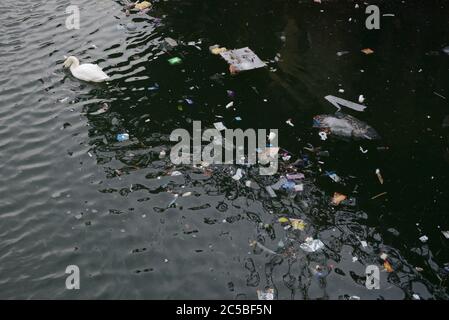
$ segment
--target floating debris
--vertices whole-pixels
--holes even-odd
[[[278,255],[277,253],[270,249],[266,247],[257,241],[251,241],[250,244],[251,247],[256,247],[256,246],[260,248],[261,249],[266,252],[274,255]]]
[[[383,264],[383,268],[384,267],[386,271],[390,273],[394,271],[391,265],[388,261],[385,260]]]
[[[210,46],[209,49],[210,52],[215,55],[218,55],[227,51],[228,51],[225,47],[221,47],[218,45],[212,45],[214,46]]]
[[[360,51],[367,55],[373,54],[374,52],[373,50],[369,48],[364,48],[366,49],[363,49]]]
[[[303,231],[305,228],[306,224],[303,220],[299,219],[289,219],[290,222],[292,227],[294,230],[298,230]]]
[[[383,192],[379,194],[372,197],[371,200],[373,200],[377,198],[381,197],[387,194],[387,192]]]
[[[143,10],[148,9],[152,7],[152,4],[150,2],[146,1],[142,1],[142,2],[135,4],[134,8],[138,9],[139,10]]]
[[[243,176],[242,173],[242,169],[238,168],[236,173],[232,178],[237,181],[239,181],[242,177]]]
[[[274,289],[266,289],[265,291],[259,290],[257,290],[258,300],[274,300]]]
[[[367,139],[371,140],[380,139],[380,135],[369,125],[349,115],[338,112],[334,115],[318,115],[313,118],[313,127],[321,129],[325,129],[330,131],[333,135],[344,137],[358,139]]]
[[[332,205],[337,206],[343,201],[346,200],[347,196],[343,194],[341,194],[337,192],[335,192],[333,196],[332,201],[331,200]]]
[[[425,235],[424,235],[420,237],[419,240],[424,243],[428,241],[428,237]]]
[[[304,174],[300,173],[296,173],[298,174],[287,174],[286,177],[288,180],[300,180],[305,178]]]
[[[326,141],[328,139],[327,134],[326,132],[322,131],[318,133],[320,134],[319,135],[322,141]]]
[[[378,179],[381,185],[382,184],[383,186],[384,181],[380,171],[380,169],[376,169],[376,171],[375,172]]]
[[[232,102],[228,103],[225,107],[227,109],[228,109],[234,106],[234,102]]]
[[[123,133],[121,134],[117,134],[116,139],[118,140],[116,141],[123,142],[129,140],[129,134],[127,133]]]
[[[247,47],[239,49],[231,50],[218,53],[227,61],[229,65],[233,67],[234,72],[239,72],[251,70],[266,67],[266,65],[252,50]]]
[[[177,65],[182,63],[182,59],[178,57],[172,57],[174,58],[170,58],[168,61],[170,65]]]
[[[311,253],[311,252],[315,252],[323,248],[324,247],[324,243],[320,240],[318,239],[314,239],[310,237],[309,237],[305,239],[305,242],[300,245],[300,248],[305,251]]]
[[[333,105],[340,111],[342,106],[346,107],[353,110],[361,112],[365,110],[366,106],[355,103],[341,98],[330,95],[326,96],[325,95],[325,99],[331,103]],[[361,99],[362,96],[362,101],[363,103],[364,99],[362,95],[359,97],[359,102]]]

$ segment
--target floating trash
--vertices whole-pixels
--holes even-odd
[[[385,260],[383,264],[383,268],[384,267],[386,271],[390,273],[394,271],[393,267],[391,265],[388,261]]]
[[[239,181],[242,177],[243,176],[242,173],[242,169],[238,168],[236,173],[232,178],[237,181]]]
[[[376,169],[375,173],[381,185],[382,183],[383,185],[384,181],[383,178],[381,174],[380,169]]]
[[[168,37],[164,39],[165,43],[172,48],[176,47],[177,45],[178,47],[178,42],[175,40],[169,37]]]
[[[367,55],[373,54],[374,52],[373,50],[369,48],[364,48],[366,49],[363,49],[360,51]]]
[[[324,243],[320,240],[318,239],[314,239],[310,237],[309,237],[305,239],[305,242],[300,245],[300,248],[305,251],[311,253],[311,252],[315,252],[323,248],[324,247]]]
[[[305,178],[304,174],[300,173],[296,173],[298,174],[287,174],[286,177],[288,180],[300,180]]]
[[[258,300],[274,300],[274,289],[266,289],[265,291],[259,290],[257,290]]]
[[[305,228],[306,224],[303,220],[299,219],[289,219],[290,222],[292,227],[294,230],[298,230],[303,231]]]
[[[238,72],[245,71],[266,67],[266,64],[260,60],[260,59],[252,50],[247,47],[239,49],[226,51],[218,53],[228,62],[228,64],[234,68],[234,72]]]
[[[117,134],[116,139],[118,140],[116,141],[123,142],[129,140],[129,134],[127,133],[123,133],[121,134]]]
[[[331,200],[332,205],[337,206],[343,201],[346,200],[347,196],[343,194],[341,194],[337,192],[335,192],[333,196],[332,201]]]
[[[314,117],[313,122],[314,122],[313,127],[321,129],[325,129],[330,131],[333,135],[344,137],[358,139],[367,139],[371,140],[380,139],[380,135],[369,125],[349,115],[338,112],[334,115],[318,115]]]
[[[182,59],[178,57],[175,57],[168,60],[168,61],[170,65],[177,65],[182,63]]]
[[[428,241],[428,237],[425,235],[424,235],[420,237],[419,240],[424,243]]]
[[[353,110],[361,112],[365,110],[366,106],[355,103],[341,98],[330,95],[326,96],[325,95],[325,99],[331,103],[333,105],[340,111],[342,106],[346,107]],[[364,99],[362,95],[361,97],[360,95],[359,100],[360,102],[362,96],[363,99],[362,101],[363,103]]]
[[[327,134],[326,132],[322,131],[318,133],[320,134],[319,135],[322,141],[326,141],[328,139]]]
[[[152,6],[152,4],[150,2],[146,1],[142,1],[142,2],[135,4],[134,8],[139,9],[137,10],[142,10],[151,8]]]
[[[210,52],[215,55],[218,55],[222,53],[227,51],[228,50],[224,47],[220,47],[219,45],[212,45],[214,46],[210,46],[209,49]]]

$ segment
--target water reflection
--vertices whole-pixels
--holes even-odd
[[[348,16],[362,18],[352,7],[331,5],[322,12],[310,3],[274,2],[168,1],[155,3],[153,12],[125,15],[122,2],[113,6],[85,4],[96,10],[85,11],[85,26],[75,35],[56,36],[54,42],[41,45],[50,51],[40,58],[53,68],[42,76],[42,70],[30,72],[40,80],[39,85],[26,84],[38,94],[37,104],[47,115],[33,114],[33,120],[38,123],[54,118],[54,105],[65,110],[57,114],[57,135],[49,146],[37,148],[43,159],[27,160],[19,165],[26,171],[26,161],[31,161],[40,172],[29,172],[25,178],[8,172],[14,172],[12,164],[2,168],[12,183],[29,182],[38,177],[45,189],[33,198],[32,189],[13,189],[7,198],[26,203],[24,209],[6,205],[10,225],[34,207],[37,217],[27,217],[13,234],[2,228],[1,233],[10,238],[2,246],[4,269],[12,274],[3,280],[6,296],[30,297],[24,292],[16,292],[22,274],[33,279],[50,279],[41,289],[31,288],[31,296],[77,298],[57,287],[66,263],[78,263],[89,280],[83,282],[86,298],[257,298],[257,290],[274,289],[276,299],[348,299],[358,295],[362,299],[409,299],[417,292],[422,298],[447,298],[441,271],[447,246],[424,224],[404,223],[410,213],[401,206],[411,196],[396,198],[411,190],[417,183],[394,172],[402,167],[411,170],[412,165],[401,165],[408,153],[397,151],[394,156],[376,151],[377,143],[362,144],[369,151],[365,156],[354,142],[335,141],[321,142],[310,121],[315,114],[334,111],[322,97],[343,87],[349,96],[365,93],[372,100],[366,113],[359,116],[381,129],[386,137],[382,144],[402,146],[404,138],[396,137],[393,127],[405,128],[414,116],[421,116],[415,107],[393,118],[395,111],[380,109],[385,101],[401,110],[407,110],[399,101],[404,98],[391,98],[391,90],[383,93],[386,76],[373,78],[374,70],[386,61],[371,62],[357,52],[368,44],[380,51],[395,39],[366,35],[360,24],[345,24]],[[292,158],[281,162],[279,176],[260,176],[258,167],[242,167],[245,176],[239,182],[231,179],[238,166],[174,166],[167,156],[172,145],[167,137],[174,128],[190,128],[194,119],[208,126],[222,120],[230,128],[280,128],[280,144]],[[208,52],[208,47],[217,43],[229,47],[250,46],[270,67],[234,77],[229,76],[226,63]],[[81,83],[62,70],[63,55],[78,55],[82,60],[100,64],[111,77],[111,81],[101,85]],[[305,175],[303,193],[278,190],[276,199],[270,196],[264,187],[277,183],[283,174],[301,172]],[[368,264],[382,268],[380,290],[366,290],[365,269]],[[40,265],[46,257],[51,262],[41,272],[24,268],[14,272],[18,258]],[[310,254],[300,247],[310,237],[321,240],[325,247]],[[351,198],[337,207],[330,204],[334,192],[344,193]],[[46,140],[53,125],[45,125],[35,131],[26,127],[25,134],[41,134]],[[373,172],[381,165],[389,184],[380,187]],[[281,219],[301,219],[305,223],[302,231]],[[337,170],[342,182],[334,183],[325,172]],[[416,233],[426,232],[432,241],[422,245]],[[8,257],[13,244],[22,250],[18,257]],[[117,142],[116,134],[129,133],[130,141]],[[171,37],[179,43],[174,49],[167,46],[165,39]],[[168,62],[173,56],[182,59],[181,65],[170,65]],[[383,252],[394,272],[385,272]],[[439,180],[440,197],[444,197],[446,182]],[[52,6],[44,7],[43,16],[53,16]],[[56,221],[50,219],[46,211],[59,211]],[[8,104],[19,98],[6,90]],[[445,222],[439,214],[433,217],[433,225]],[[335,53],[344,49],[352,52],[339,58]],[[388,197],[370,198],[387,189]],[[422,171],[424,158],[415,166]],[[224,108],[233,99],[235,108]],[[285,123],[290,118],[295,125],[294,128]],[[416,204],[418,212],[427,202]],[[410,55],[410,64],[419,58]],[[38,226],[30,232],[30,222]],[[230,98],[228,92],[231,89],[236,97]],[[15,150],[8,145],[8,155]],[[29,151],[30,143],[21,147]],[[49,197],[50,205],[41,200]],[[413,139],[422,139],[416,132]],[[443,81],[447,73],[438,76]],[[404,70],[401,79],[407,80]]]

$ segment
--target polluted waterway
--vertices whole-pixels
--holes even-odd
[[[448,299],[449,191],[449,5],[444,1],[372,1],[380,8],[380,30],[367,30],[364,1],[221,1],[175,0],[143,2],[135,8],[125,1],[15,1],[0,5],[0,298],[128,299]],[[191,131],[195,120],[205,128],[278,129],[279,171],[271,176],[260,175],[258,165],[219,164],[175,165],[170,160],[170,134],[175,128]],[[76,56],[82,63],[97,63],[110,78],[101,83],[82,82],[63,66],[68,56]],[[252,51],[257,69],[242,71],[248,64],[227,65],[241,47]],[[75,265],[80,270],[80,290],[66,290],[66,267]],[[80,29],[66,28],[69,5],[79,6]],[[368,290],[366,270],[378,270],[377,288]]]

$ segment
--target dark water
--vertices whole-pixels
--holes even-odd
[[[71,1],[81,7],[81,30],[66,30],[65,25],[67,1],[27,1],[0,3],[0,298],[209,299],[257,299],[256,289],[274,288],[277,299],[344,299],[354,295],[364,299],[411,299],[414,293],[425,299],[447,299],[448,291],[442,268],[449,261],[448,244],[440,230],[449,230],[448,208],[448,132],[442,128],[443,119],[449,112],[449,57],[440,50],[449,44],[449,5],[444,1],[398,1],[378,2],[383,13],[396,15],[382,17],[380,31],[368,31],[364,26],[364,4],[357,10],[351,0],[316,5],[311,1],[156,1],[150,14],[125,16],[121,1]],[[263,189],[280,177],[259,177],[256,170],[244,167],[245,176],[238,183],[231,178],[236,166],[212,166],[206,169],[170,165],[169,158],[159,160],[159,152],[172,146],[167,137],[174,128],[191,129],[191,120],[201,120],[206,128],[221,120],[230,128],[279,128],[279,145],[293,154],[292,160],[308,158],[303,192],[271,198]],[[372,125],[383,137],[379,142],[321,140],[312,126],[313,115],[336,111],[323,97],[330,94],[354,101],[363,93],[368,107],[364,113],[347,112]],[[250,46],[269,66],[265,69],[230,77],[225,62],[208,52],[208,47],[217,43],[230,48]],[[82,62],[98,63],[112,77],[110,82],[98,85],[79,82],[61,67],[65,56],[77,55]],[[381,267],[381,290],[366,290],[364,268],[372,263]],[[71,292],[65,288],[65,267],[74,264],[81,269],[81,290]],[[278,221],[280,217],[302,218],[307,224],[305,231],[286,231]],[[309,255],[298,247],[308,235],[323,241],[325,249]],[[355,205],[330,206],[330,198],[336,191],[357,199]],[[161,42],[168,36],[185,43],[168,52],[161,49]],[[309,143],[330,152],[330,157],[319,158],[304,149]],[[393,272],[383,271],[381,253],[387,253]],[[230,101],[225,90],[235,91],[235,110],[224,108]],[[317,264],[331,270],[325,278],[314,274]],[[127,131],[131,138],[128,142],[117,143],[115,135]],[[337,184],[323,174],[334,170],[343,180]],[[179,56],[184,63],[172,67],[166,60]],[[277,254],[249,246],[255,240]],[[106,113],[93,115],[105,101],[110,107]],[[374,172],[380,168],[386,183],[380,185]],[[175,195],[190,191],[193,195],[179,198],[170,207]],[[359,50],[370,47],[375,53],[365,56]],[[257,188],[246,188],[245,180],[252,180]],[[172,170],[182,171],[182,176],[170,177]],[[430,239],[425,244],[418,239],[424,234]],[[125,28],[132,20],[137,30]],[[291,118],[294,128],[284,123]],[[370,200],[384,191],[387,195]],[[148,90],[158,84],[159,90]],[[364,155],[359,148],[369,149]],[[388,146],[388,151],[376,150]]]

